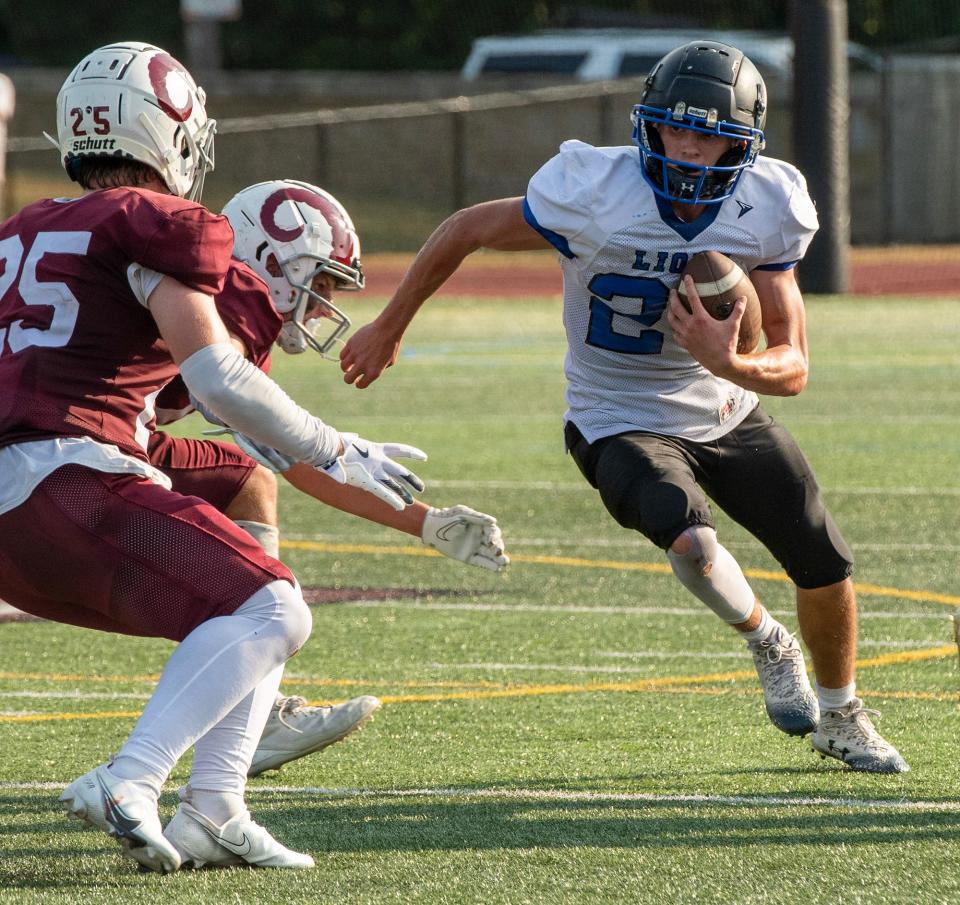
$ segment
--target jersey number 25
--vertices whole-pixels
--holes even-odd
[[[53,315],[47,328],[24,327],[22,320],[14,320],[6,327],[0,327],[0,355],[7,344],[12,354],[30,346],[61,347],[68,343],[75,327],[79,309],[78,300],[64,283],[39,281],[36,272],[39,261],[45,254],[62,254],[85,255],[92,235],[86,231],[38,232],[24,262],[24,247],[19,235],[12,235],[0,241],[0,261],[3,265],[3,271],[0,275],[0,300],[19,277],[18,292],[26,305],[52,307]]]

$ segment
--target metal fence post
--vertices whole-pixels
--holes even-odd
[[[842,293],[848,290],[848,252],[850,236],[849,165],[849,94],[846,47],[847,31],[847,0],[793,0],[792,12],[795,47],[793,89],[793,130],[794,156],[798,166],[808,179],[810,193],[817,206],[820,228],[804,261],[803,270],[803,288],[812,293]]]

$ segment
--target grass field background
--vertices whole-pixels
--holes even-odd
[[[514,563],[506,573],[493,575],[433,556],[412,538],[348,518],[282,488],[283,555],[305,587],[353,589],[345,602],[315,608],[313,639],[288,668],[283,690],[323,702],[374,692],[385,702],[375,722],[346,742],[250,783],[252,813],[284,842],[317,857],[317,870],[301,873],[238,871],[139,875],[108,838],[66,821],[55,806],[61,787],[121,745],[171,649],[166,642],[108,636],[38,622],[0,626],[0,902],[484,903],[949,902],[960,900],[960,767],[957,754],[958,662],[949,618],[960,602],[957,565],[960,548],[960,317],[952,300],[818,298],[807,301],[813,369],[804,395],[764,404],[794,432],[816,468],[828,502],[855,551],[862,614],[859,689],[913,769],[902,777],[861,776],[812,754],[807,741],[785,737],[769,724],[743,643],[672,579],[658,549],[615,525],[561,448],[563,338],[557,300],[434,300],[411,329],[398,365],[366,392],[343,386],[337,368],[308,355],[277,360],[276,376],[292,395],[336,425],[372,438],[412,441],[432,454],[420,470],[430,504],[466,503],[499,516]],[[718,529],[769,607],[795,629],[792,591],[769,554],[719,512]],[[176,807],[173,791],[189,770],[183,762],[161,802],[165,817]],[[368,299],[350,309],[359,323],[378,310],[382,300]]]

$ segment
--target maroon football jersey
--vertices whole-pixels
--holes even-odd
[[[116,445],[125,452],[144,459],[145,425],[152,415],[152,396],[178,372],[148,310],[137,300],[128,281],[128,270],[134,263],[174,278],[192,288],[212,295],[221,291],[232,251],[233,234],[227,220],[190,201],[141,189],[121,188],[94,192],[77,199],[44,200],[28,206],[0,227],[0,445],[59,436],[85,436]]]
[[[278,337],[284,321],[274,306],[267,285],[245,263],[232,259],[222,292],[214,298],[217,308],[229,332],[242,341],[246,349],[246,357],[265,373],[270,371],[271,349]],[[177,420],[192,410],[187,389],[178,374],[160,393],[156,402],[157,422],[167,424]]]

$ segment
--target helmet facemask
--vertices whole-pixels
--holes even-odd
[[[764,146],[764,133],[759,129],[718,121],[715,110],[690,112],[690,107],[685,110],[664,110],[639,104],[633,108],[632,119],[634,127],[633,138],[640,150],[644,176],[655,192],[673,202],[696,204],[719,203],[732,195],[743,172],[752,165]],[[666,156],[663,143],[658,131],[660,127],[682,128],[702,134],[729,139],[737,143],[722,154],[715,164],[707,166],[678,160]]]
[[[337,281],[337,289],[357,290],[360,286],[342,281],[325,261],[308,255],[303,255],[296,258],[278,262],[284,280],[290,288],[293,301],[277,340],[282,350],[289,354],[299,354],[311,348],[324,358],[330,360],[340,360],[330,351],[344,342],[343,338],[352,325],[349,317],[328,299],[319,294],[311,285],[320,273],[330,273]],[[323,310],[322,316],[307,318],[307,311],[320,305]],[[298,274],[304,270],[308,272],[305,279]],[[309,267],[315,261],[316,267]]]

